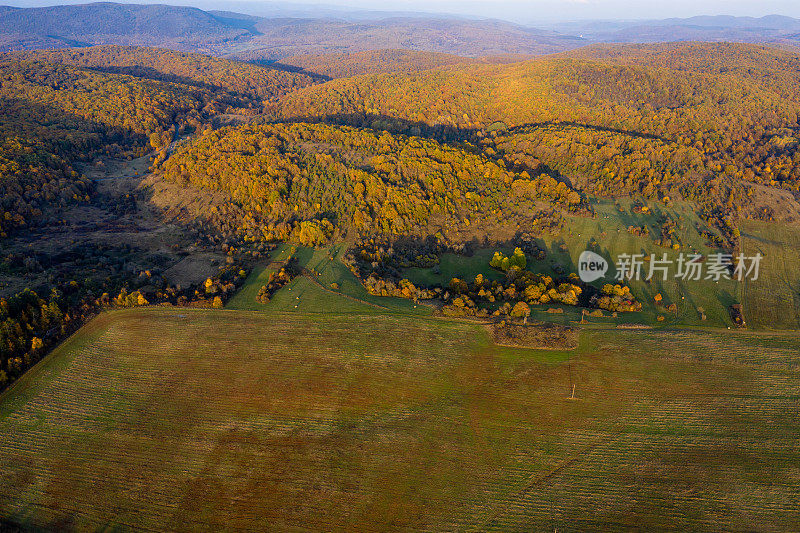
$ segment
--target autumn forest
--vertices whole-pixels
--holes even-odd
[[[116,43],[51,37],[47,25],[0,48],[0,392],[0,432],[20,441],[27,463],[0,444],[0,530],[199,529],[424,530],[759,530],[779,507],[777,530],[799,525],[790,489],[797,446],[782,441],[783,459],[759,458],[750,443],[731,454],[727,443],[797,437],[797,426],[779,415],[793,408],[782,392],[796,390],[796,332],[800,327],[800,50],[788,42],[589,43],[497,23],[483,53],[476,42],[462,55],[416,46],[389,49],[301,40],[302,23],[189,9],[198,37],[177,34],[161,47],[136,45],[146,32]],[[71,461],[44,463],[34,437],[51,414],[73,409],[91,385],[96,404],[63,416],[92,437],[69,433],[81,465],[96,464],[105,494],[68,519],[55,499],[96,474],[64,466],[68,483],[52,473]],[[452,38],[483,23],[396,19],[383,28],[397,41],[408,24],[436,43],[443,26]],[[327,22],[335,32],[368,32],[365,44],[382,38],[370,23]],[[732,487],[751,487],[759,503],[738,514]],[[163,480],[110,490],[124,464],[126,478]],[[125,492],[139,507],[128,516],[111,511]],[[128,435],[111,446],[112,466],[96,445],[110,435]],[[574,492],[606,503],[586,503],[572,493],[575,482],[603,484]],[[763,402],[755,415],[725,402]],[[670,435],[702,450],[677,452]],[[773,459],[769,483],[753,472]],[[675,501],[651,503],[665,485]],[[757,431],[745,439],[750,417],[760,416]],[[582,467],[588,470],[568,483],[560,476]],[[495,50],[502,40],[517,43],[508,54]],[[270,505],[270,522],[252,510]],[[582,511],[609,505],[594,518]]]

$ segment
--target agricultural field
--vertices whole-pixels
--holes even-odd
[[[50,529],[230,530],[235,529],[371,530],[386,529],[571,531],[605,529],[753,530],[767,525],[782,531],[800,528],[799,421],[793,410],[800,390],[800,352],[797,334],[724,331],[583,329],[576,349],[568,351],[497,347],[483,325],[372,308],[337,313],[322,302],[311,312],[287,307],[276,298],[259,311],[150,308],[109,312],[91,322],[0,396],[0,513],[11,525]]]
[[[757,328],[774,329],[800,329],[800,273],[797,266],[800,262],[800,226],[771,224],[755,221],[748,221],[743,225],[742,236],[744,252],[749,255],[760,253],[764,257],[760,279],[754,282],[747,282],[744,286],[744,302],[749,326]]]

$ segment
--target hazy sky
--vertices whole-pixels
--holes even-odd
[[[647,0],[487,0],[483,1],[465,0],[394,0],[390,3],[376,0],[329,0],[325,3],[352,7],[388,10],[439,11],[512,19],[516,16],[529,20],[534,19],[550,20],[557,19],[615,19],[683,17],[698,15],[714,15],[721,14],[759,16],[774,14],[800,16],[800,0]]]
[[[800,0],[571,0],[394,0],[390,1],[372,0],[304,0],[285,2],[281,0],[234,0],[230,3],[223,0],[110,0],[126,3],[158,3],[178,5],[192,5],[206,9],[229,9],[243,11],[242,6],[249,4],[254,8],[245,11],[269,12],[277,4],[301,4],[303,13],[313,16],[315,11],[311,4],[383,11],[441,12],[502,19],[520,23],[528,23],[536,21],[558,21],[588,19],[652,19],[672,17],[686,17],[698,15],[745,15],[758,17],[771,14],[778,14],[800,18]],[[69,3],[88,3],[93,0],[0,0],[0,4],[25,7]]]

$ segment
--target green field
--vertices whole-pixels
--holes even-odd
[[[594,218],[573,216],[567,217],[564,230],[555,236],[543,236],[538,243],[548,254],[544,261],[528,260],[528,270],[554,276],[553,265],[560,265],[567,273],[576,272],[579,255],[589,248],[590,239],[594,238],[599,246],[595,250],[613,265],[619,254],[653,254],[659,258],[664,252],[674,261],[681,252],[686,254],[696,252],[706,255],[718,251],[709,247],[696,229],[696,225],[705,227],[688,204],[677,203],[670,207],[650,203],[651,214],[637,214],[632,211],[634,200],[621,198],[617,202],[622,212],[610,200],[592,201],[596,214]],[[741,284],[730,280],[679,280],[671,276],[664,282],[660,277],[650,282],[632,280],[626,283],[643,306],[642,312],[621,315],[616,319],[591,319],[606,325],[634,322],[660,327],[724,327],[733,326],[728,310],[731,304],[741,302]],[[489,262],[496,249],[509,254],[511,247],[479,249],[471,258],[445,253],[441,259],[441,275],[434,274],[432,269],[410,269],[406,272],[411,282],[427,284],[438,283],[446,285],[452,277],[472,278],[479,272],[495,280],[503,275],[489,268]],[[681,250],[673,250],[657,246],[652,236],[638,236],[627,233],[628,226],[649,226],[652,235],[658,233],[657,220],[662,213],[668,214],[680,224],[678,232],[683,243]],[[565,307],[566,315],[556,316],[555,321],[580,321],[579,309]],[[533,316],[543,320],[554,320],[554,315],[543,313],[544,309],[533,308]],[[594,283],[597,287],[613,281],[609,276]],[[664,297],[661,305],[655,305],[654,296],[659,293]],[[669,312],[665,307],[672,303],[677,305],[677,313]],[[800,281],[800,275],[790,270],[784,273]],[[702,309],[708,318],[702,320],[698,309]],[[641,273],[647,274],[646,263]],[[658,316],[664,316],[664,321],[658,321]]]
[[[151,308],[106,313],[89,324],[0,396],[0,517],[26,528],[94,530],[231,530],[235,529],[312,530],[594,530],[598,529],[795,530],[800,527],[799,420],[794,413],[800,390],[800,352],[798,335],[738,332],[583,330],[579,348],[571,353],[494,347],[482,325],[386,312],[367,313],[207,310]]]
[[[429,315],[432,308],[398,298],[384,298],[370,295],[359,281],[340,260],[346,250],[344,245],[318,249],[283,245],[271,253],[271,263],[255,268],[242,287],[226,306],[230,310],[278,311],[308,313],[374,313],[397,312],[406,314]],[[306,274],[295,278],[285,287],[276,293],[268,304],[260,304],[255,300],[259,290],[267,281],[270,273],[280,268],[282,262],[291,256],[297,257],[299,267],[305,269]],[[333,283],[339,286],[335,289],[330,288]]]
[[[758,281],[746,283],[744,287],[744,302],[749,326],[764,329],[800,329],[800,260],[800,228],[793,226],[772,224],[754,221],[744,223],[742,232],[744,253],[751,256],[760,252],[764,257]]]
[[[643,312],[621,314],[617,317],[586,318],[591,324],[602,327],[612,327],[620,324],[637,323],[655,327],[726,328],[734,326],[729,314],[729,306],[742,302],[749,329],[792,330],[800,328],[800,273],[794,265],[800,264],[800,228],[746,220],[742,224],[743,253],[749,257],[758,252],[764,256],[758,280],[741,283],[731,280],[679,280],[671,276],[665,281],[628,281],[633,293],[643,305]],[[553,265],[561,265],[567,273],[577,271],[576,265],[581,252],[590,248],[589,242],[593,237],[599,245],[595,250],[613,264],[619,254],[653,254],[658,257],[665,253],[674,261],[680,253],[712,254],[719,251],[708,246],[695,227],[707,227],[687,204],[677,203],[669,207],[651,204],[651,214],[635,214],[632,209],[634,200],[623,199],[616,201],[593,201],[596,217],[568,217],[565,230],[554,236],[544,235],[538,243],[548,253],[543,262],[528,258],[528,270],[554,276]],[[272,258],[279,262],[293,253],[299,260],[300,265],[319,274],[315,283],[306,276],[297,277],[286,290],[280,291],[268,305],[257,304],[255,297],[273,269],[268,266],[255,269],[242,289],[226,306],[231,309],[254,310],[275,310],[312,313],[333,311],[370,313],[387,311],[417,314],[430,314],[431,308],[396,298],[383,298],[369,295],[359,282],[340,261],[346,245],[321,249],[295,248],[283,245],[274,252]],[[471,279],[479,273],[490,279],[503,279],[504,274],[489,267],[489,261],[496,250],[511,254],[512,246],[478,248],[472,256],[445,253],[440,256],[439,273],[430,268],[408,268],[403,274],[418,286],[447,285],[452,277]],[[652,236],[638,236],[627,233],[628,226],[649,226],[653,235],[658,233],[657,220],[664,212],[680,223],[679,232],[683,246],[678,251],[657,246]],[[567,306],[550,305],[532,308],[533,319],[570,324],[581,321],[580,309]],[[607,277],[593,283],[599,287],[612,280]],[[562,307],[563,314],[547,313],[548,309]],[[659,306],[653,298],[659,293],[664,298]],[[678,312],[670,312],[666,307],[674,302]],[[329,289],[334,282],[340,286],[337,290]],[[642,273],[648,273],[646,262]],[[707,316],[702,321],[700,310]]]

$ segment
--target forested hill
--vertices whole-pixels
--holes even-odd
[[[327,18],[267,18],[227,12],[211,12],[181,6],[102,3],[35,8],[6,8],[0,11],[0,51],[84,46],[106,44],[157,46],[251,60],[275,60],[292,55],[332,52],[346,53],[389,48],[399,48],[474,56],[512,53],[537,54],[558,52],[583,45],[587,42],[577,37],[496,20],[472,20],[453,17],[396,17],[356,22]]]
[[[647,66],[653,68],[661,67],[676,70],[707,73],[727,73],[732,71],[750,78],[764,80],[767,76],[796,72],[800,73],[800,51],[791,48],[724,42],[719,43],[697,42],[669,43],[663,42],[651,44],[602,44],[589,46],[562,53],[563,57],[598,60],[608,63]]]
[[[312,77],[301,73],[294,73],[247,63],[216,58],[205,55],[154,48],[106,45],[86,48],[12,52],[5,55],[9,59],[32,59],[92,68],[110,72],[129,74],[134,76],[184,84],[189,84],[246,95],[274,102],[289,92],[313,83]]]
[[[750,181],[779,184],[796,190],[800,182],[800,170],[794,155],[800,108],[800,72],[795,54],[754,45],[706,44],[668,45],[643,57],[641,46],[633,46],[631,56],[625,54],[626,47],[614,47],[611,52],[583,52],[584,57],[556,56],[505,65],[454,65],[416,73],[386,73],[336,80],[299,91],[286,98],[282,111],[286,117],[347,116],[352,123],[366,116],[396,119],[397,127],[444,127],[480,132],[491,128],[569,122],[593,128],[611,129],[630,136],[648,136],[693,150],[712,167]]]
[[[291,239],[310,246],[325,243],[336,230],[354,230],[357,235],[412,235],[423,238],[440,232],[456,242],[461,231],[494,239],[511,238],[523,222],[529,229],[550,216],[541,210],[545,207],[572,212],[583,208],[581,194],[549,176],[509,170],[503,164],[465,147],[451,146],[431,140],[333,125],[295,123],[291,124],[248,125],[205,132],[190,143],[181,145],[162,167],[166,180],[202,191],[220,192],[229,200],[200,216],[214,217],[221,225],[246,232],[253,239],[282,240]]]
[[[419,71],[447,65],[475,63],[481,60],[449,54],[412,50],[389,49],[349,53],[310,54],[286,57],[280,60],[280,64],[301,69],[307,72],[324,76],[330,78],[342,78],[365,74],[400,71],[405,72]]]
[[[795,53],[756,45],[716,43],[683,43],[666,45],[601,47],[505,65],[472,64],[443,66],[428,71],[383,73],[335,80],[296,92],[285,99],[282,110],[286,118],[338,120],[397,132],[434,134],[441,138],[477,140],[485,154],[502,158],[511,169],[555,172],[592,193],[604,196],[639,194],[657,200],[683,198],[696,202],[706,219],[714,224],[733,248],[738,238],[734,222],[741,216],[771,219],[775,214],[768,202],[759,205],[754,199],[760,190],[749,184],[800,191],[800,156],[796,150],[800,136],[800,71]]]
[[[55,216],[53,211],[71,203],[89,201],[92,185],[75,170],[74,162],[90,160],[102,155],[120,158],[139,156],[165,147],[179,134],[192,132],[220,114],[258,115],[270,110],[282,95],[313,82],[310,77],[250,64],[160,49],[104,46],[83,49],[27,52],[0,56],[0,132],[3,140],[0,146],[0,192],[2,196],[0,219],[0,237],[12,230],[37,223],[44,216]]]
[[[123,4],[106,2],[78,5],[67,5],[31,8],[6,8],[0,12],[0,36],[7,49],[71,46],[91,44],[107,44],[168,45],[175,48],[197,49],[251,35],[249,31],[231,24],[197,8],[176,6]]]
[[[41,62],[0,60],[0,132],[3,140],[0,146],[0,189],[3,213],[0,219],[0,235],[4,236],[12,229],[30,225],[46,211],[75,201],[89,201],[90,183],[74,170],[72,163],[102,154],[117,156],[139,155],[170,142],[176,128],[197,126],[206,114],[223,105],[214,95],[203,89]]]

